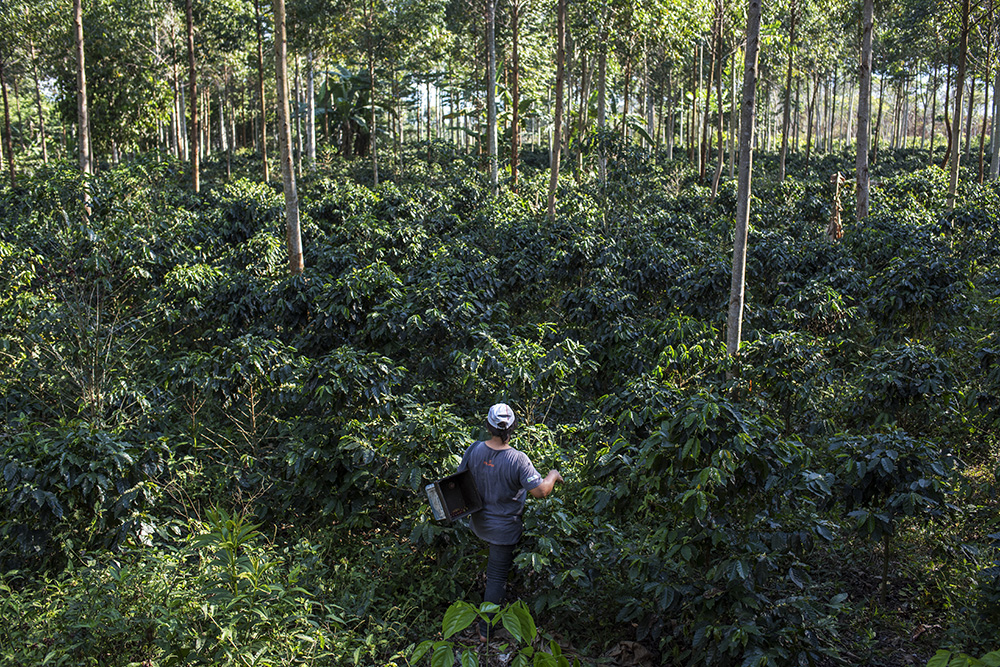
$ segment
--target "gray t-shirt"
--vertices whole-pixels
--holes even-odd
[[[542,484],[542,478],[524,453],[512,448],[493,450],[484,442],[478,441],[467,449],[458,468],[458,472],[470,470],[483,502],[483,509],[471,515],[470,520],[473,531],[481,539],[489,543],[501,545],[517,544],[522,532],[522,515],[527,492]]]

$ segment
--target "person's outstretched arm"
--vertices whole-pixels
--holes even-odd
[[[550,494],[554,488],[557,482],[562,482],[563,478],[558,470],[552,469],[549,472],[539,485],[529,491],[534,498],[543,498]]]

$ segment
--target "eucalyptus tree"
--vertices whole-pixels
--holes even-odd
[[[960,162],[959,145],[959,136],[961,125],[962,98],[964,89],[969,39],[971,5],[970,0],[962,0],[961,11],[961,30],[960,28],[958,63],[955,86],[955,110],[952,128],[953,141],[951,143],[949,188],[947,199],[947,210],[954,210],[957,188]]]
[[[485,0],[486,30],[485,42],[486,46],[486,74],[485,78],[487,121],[487,156],[489,163],[489,179],[491,194],[496,197],[498,184],[497,119],[497,109],[496,90],[497,86],[496,63],[496,0]]]
[[[857,117],[856,192],[856,219],[860,221],[867,218],[869,209],[870,174],[869,169],[870,121],[872,54],[872,37],[874,14],[874,0],[862,0],[863,6],[861,29],[861,44],[859,66],[859,96]]]
[[[742,321],[745,293],[745,274],[751,193],[756,107],[758,60],[760,46],[761,0],[749,0],[748,4],[744,72],[741,104],[740,153],[734,247],[730,296],[727,323],[727,353],[734,357],[739,351],[741,340]]]
[[[185,0],[186,32],[189,73],[190,135],[189,139],[192,187],[195,193],[200,192],[200,177],[199,146],[200,138],[198,112],[198,92],[194,35],[193,0]]]
[[[87,174],[91,173],[89,106],[87,88],[85,48],[85,39],[83,29],[83,17],[82,0],[74,0],[73,31],[76,59],[76,85],[78,152],[79,166],[82,173]]]
[[[557,46],[557,57],[556,64],[557,70],[555,96],[556,94],[552,155],[550,166],[550,177],[547,214],[549,219],[553,221],[555,214],[555,201],[559,175],[561,151],[561,135],[563,108],[563,95],[566,40],[566,6],[567,0],[557,0],[557,28],[556,32]]]
[[[791,98],[793,75],[793,59],[796,49],[796,28],[800,13],[799,0],[791,0],[787,11],[788,29],[787,62],[785,82],[783,90],[783,108],[778,180],[784,180],[786,173],[786,159],[788,148],[788,138],[791,116]]]
[[[273,0],[274,20],[276,81],[278,104],[278,139],[281,156],[281,166],[285,202],[286,236],[290,270],[292,274],[300,274],[304,268],[300,229],[299,206],[293,161],[287,73],[287,42],[284,0]]]
[[[13,144],[11,138],[11,131],[7,79],[7,74],[10,59],[9,52],[9,44],[0,48],[0,91],[2,95],[4,119],[3,130],[3,145],[10,177],[11,187],[16,187],[16,178],[15,161],[13,151]]]

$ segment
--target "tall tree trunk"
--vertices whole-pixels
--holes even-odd
[[[287,42],[284,0],[274,0],[273,4],[275,17],[275,46],[276,84],[278,99],[278,137],[281,155],[281,166],[285,202],[286,238],[289,260],[289,269],[292,274],[300,274],[304,268],[300,229],[299,208],[293,161],[289,100],[287,60]]]
[[[90,156],[89,106],[87,93],[83,25],[82,0],[74,0],[74,31],[76,55],[77,77],[77,110],[78,132],[78,156],[80,171],[86,174],[92,173],[92,167]],[[85,193],[85,204],[89,203],[89,197]]]
[[[969,100],[966,115],[966,123],[964,147],[964,157],[965,161],[969,161],[971,154],[972,121],[975,103],[976,74],[974,69],[969,87]]]
[[[517,162],[521,148],[521,91],[519,87],[521,79],[520,61],[518,59],[518,39],[520,35],[520,26],[521,0],[511,0],[510,7],[511,39],[511,110],[512,114],[510,132],[510,174],[511,188],[517,193]]]
[[[992,159],[990,169],[990,179],[993,180],[1000,178],[1000,63],[997,64],[994,83],[993,124],[992,140],[991,141]]]
[[[258,69],[258,95],[260,114],[260,145],[263,167],[264,183],[269,182],[269,170],[267,150],[267,107],[265,95],[262,23],[262,18],[260,10],[260,0],[254,0]]]
[[[40,141],[42,152],[43,163],[48,165],[48,157],[46,131],[43,111],[42,107],[36,55],[33,40],[29,40],[29,51],[32,67],[35,98],[39,124]]]
[[[807,123],[806,142],[805,163],[808,168],[810,162],[813,134],[813,123],[816,110],[817,100],[816,98],[820,87],[820,75],[817,71],[813,76],[812,83],[812,89],[809,101],[807,105]]]
[[[192,186],[195,193],[200,193],[199,134],[198,103],[198,93],[195,56],[192,0],[186,0],[186,13],[187,41],[189,73],[190,123],[190,156],[192,175]]]
[[[946,70],[946,88],[944,102],[944,121],[948,142],[947,140],[945,155],[941,165],[942,169],[946,168],[951,158],[953,137],[949,103],[951,94],[952,71],[951,70],[951,49],[948,49],[948,62]]]
[[[599,47],[598,76],[597,124],[598,132],[598,155],[599,177],[602,188],[606,187],[607,179],[607,160],[604,147],[605,139],[604,133],[606,125],[606,67],[607,63],[606,48],[603,38]]]
[[[793,57],[795,45],[795,32],[797,16],[797,0],[791,0],[790,10],[790,22],[789,45],[784,93],[784,104],[782,124],[782,133],[778,180],[783,181],[786,175],[786,160],[788,149],[788,137],[790,124],[792,79],[793,73]]]
[[[495,20],[495,0],[486,0],[486,47],[487,51],[486,77],[487,131],[487,149],[489,165],[489,178],[491,195],[496,196],[498,191],[498,161],[497,138],[496,71]]]
[[[881,75],[880,79],[879,96],[879,105],[873,135],[873,142],[871,156],[871,161],[873,164],[877,162],[880,144],[881,130],[881,123],[883,115],[884,101],[884,89],[886,77]]]
[[[6,153],[6,157],[11,187],[16,187],[16,172],[11,133],[11,127],[7,86],[5,62],[4,58],[0,55],[0,90],[2,90],[2,96],[4,111],[3,145]]]
[[[731,287],[727,323],[727,352],[732,357],[738,353],[740,345],[745,292],[745,274],[750,207],[753,153],[754,147],[754,127],[756,108],[756,85],[758,66],[760,21],[761,17],[761,0],[749,0],[743,88],[741,107],[740,146],[740,158]]]
[[[580,61],[581,67],[580,106],[578,116],[578,122],[576,146],[576,180],[578,184],[582,181],[583,169],[583,151],[582,146],[588,121],[588,102],[590,93],[591,77],[592,75],[587,62],[586,53],[581,53]]]
[[[969,36],[969,26],[970,0],[963,0],[962,7],[958,70],[955,86],[955,109],[952,132],[953,138],[951,142],[951,159],[949,189],[946,206],[949,211],[954,209],[957,190],[960,162],[959,147],[959,137],[962,112],[962,98],[964,85]]]
[[[560,163],[562,122],[563,106],[564,71],[566,43],[566,6],[567,0],[557,0],[557,64],[555,114],[554,121],[555,125],[553,135],[554,139],[550,169],[550,178],[547,215],[550,221],[555,218],[555,202],[558,183]]]
[[[869,193],[870,181],[868,156],[870,144],[869,132],[870,126],[872,43],[874,0],[864,0],[863,9],[861,56],[859,66],[859,93],[858,108],[856,173],[857,171],[856,218],[859,222],[867,218],[869,210]]]
[[[985,149],[985,140],[987,128],[987,123],[989,115],[989,84],[988,79],[984,79],[984,112],[983,121],[981,125],[980,133],[978,157],[978,181],[981,185],[984,181],[985,173],[984,153]]]
[[[932,83],[931,96],[931,110],[930,114],[931,120],[930,138],[929,145],[929,163],[933,164],[934,153],[936,134],[936,119],[937,97],[937,91],[939,83],[938,79],[939,73],[939,67],[935,65]]]
[[[713,38],[710,56],[709,78],[706,87],[701,141],[700,176],[701,182],[705,184],[707,169],[707,164],[710,158],[711,148],[711,99],[712,87],[715,80],[716,63],[719,59],[720,42],[717,38],[720,31],[717,26],[721,20],[721,16],[713,20]]]
[[[316,157],[317,153],[316,147],[317,141],[315,116],[316,118],[315,93],[315,59],[312,49],[308,54],[307,89],[306,93],[307,99],[307,153],[311,168],[315,168]]]
[[[376,102],[376,84],[374,42],[374,0],[369,0],[367,7],[368,38],[367,43],[368,69],[370,88],[369,105],[370,109],[369,130],[369,146],[372,170],[373,187],[378,187],[379,181],[377,147]]]
[[[739,52],[737,49],[733,55],[731,70],[731,82],[730,101],[731,105],[730,116],[729,143],[729,169],[728,178],[732,181],[735,177],[736,151],[736,135],[738,131],[737,102],[737,80],[736,75]]]
[[[717,116],[717,160],[715,174],[712,182],[711,199],[713,202],[718,192],[718,188],[724,166],[725,149],[724,138],[724,109],[722,91],[722,81],[725,59],[723,52],[722,36],[723,26],[723,11],[722,0],[715,0],[716,12],[718,16],[716,28],[716,43],[715,50],[718,55],[712,59],[717,61],[717,73],[715,77],[718,109]]]

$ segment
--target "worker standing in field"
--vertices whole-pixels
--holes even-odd
[[[525,454],[509,445],[516,423],[516,418],[511,408],[502,402],[490,407],[486,421],[486,427],[491,436],[488,440],[475,442],[465,451],[457,472],[470,471],[481,496],[483,509],[471,515],[471,526],[475,534],[490,546],[486,572],[487,578],[484,600],[499,605],[504,597],[507,578],[513,562],[515,546],[520,539],[523,528],[522,516],[527,493],[538,499],[551,493],[556,483],[564,481],[558,470],[550,470],[543,479]],[[487,642],[488,624],[481,620],[479,628],[480,641]]]

